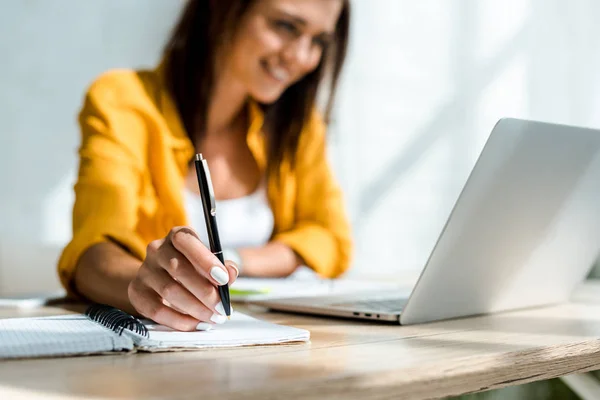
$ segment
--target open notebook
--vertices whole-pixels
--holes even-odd
[[[273,324],[259,320],[238,312],[234,312],[230,321],[207,331],[183,332],[175,331],[163,326],[144,321],[144,334],[139,334],[133,329],[112,330],[103,325],[101,320],[93,320],[82,314],[51,317],[1,319],[0,324],[0,358],[21,358],[97,354],[124,351],[165,351],[181,349],[194,349],[278,344],[309,341],[310,334],[307,330]]]

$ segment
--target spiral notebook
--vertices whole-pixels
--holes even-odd
[[[259,320],[238,312],[233,312],[231,320],[208,331],[180,332],[145,320],[141,321],[119,310],[105,306],[91,306],[85,314],[32,318],[13,318],[0,320],[0,359],[66,356],[138,351],[154,352],[187,349],[200,349],[307,342],[311,334],[306,330],[274,324]]]

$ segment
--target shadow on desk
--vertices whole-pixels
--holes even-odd
[[[293,323],[297,325],[305,323],[313,327],[364,327],[368,333],[369,328],[385,329],[420,330],[437,330],[446,333],[453,331],[488,331],[518,334],[536,334],[543,335],[547,333],[554,335],[577,336],[583,331],[589,330],[596,331],[600,330],[600,316],[592,312],[583,312],[574,304],[565,304],[552,307],[541,307],[480,316],[459,318],[416,325],[401,326],[397,323],[372,320],[365,320],[280,312],[268,312],[273,322],[285,324]],[[265,312],[264,308],[249,308],[261,312]]]
[[[533,309],[494,315],[402,327],[369,322],[309,317],[283,313],[248,312],[259,318],[311,330],[311,344],[296,346],[255,347],[179,353],[117,355],[14,361],[0,363],[0,398],[47,396],[51,394],[67,397],[97,397],[111,399],[128,397],[225,399],[300,398],[428,398],[454,395],[526,383],[598,368],[600,363],[600,305],[566,304],[545,309]],[[70,311],[81,312],[86,305],[73,304],[66,306]],[[37,310],[48,315],[60,313],[60,308]]]
[[[568,386],[559,379],[555,378],[549,380],[534,382],[518,386],[514,386],[483,392],[447,398],[453,400],[581,400]]]
[[[35,398],[34,394],[112,399],[127,398],[184,398],[221,399],[303,398],[306,391],[312,393],[305,398],[350,398],[339,395],[351,389],[354,398],[381,398],[382,392],[393,393],[395,398],[427,398],[431,387],[449,387],[450,392],[462,390],[448,383],[454,373],[447,363],[424,361],[420,367],[404,371],[400,368],[382,372],[390,361],[380,357],[382,352],[375,350],[372,357],[362,358],[363,365],[354,365],[360,360],[351,345],[342,352],[335,352],[335,361],[319,363],[327,358],[331,348],[324,348],[317,354],[305,352],[305,348],[265,348],[249,354],[248,350],[226,350],[214,352],[176,353],[124,355],[21,361],[0,364],[0,388],[6,388],[26,398]],[[426,353],[438,351],[449,347],[478,352],[485,349],[462,342],[441,341],[435,340],[415,340],[411,348],[422,347]],[[453,364],[460,369],[468,368],[470,364],[478,364],[486,361],[471,356],[454,359]],[[474,398],[553,399],[557,397],[533,397],[530,390],[525,391],[528,397],[516,397],[514,388],[510,397],[495,397],[494,391]],[[475,388],[485,390],[508,384],[514,385],[521,382],[505,382],[502,373],[498,373],[494,386]],[[500,352],[518,350],[520,346],[497,346],[492,350]],[[504,363],[515,364],[515,360],[502,357]],[[395,353],[388,347],[385,351],[390,356]],[[523,377],[523,384],[535,376]],[[403,357],[400,352],[393,357]],[[356,374],[360,369],[364,374]]]

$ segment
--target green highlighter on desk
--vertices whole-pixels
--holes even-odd
[[[299,267],[290,277],[282,278],[276,278],[240,277],[230,286],[230,295],[232,299],[239,302],[260,300],[289,297],[305,296],[310,295],[328,295],[332,293],[333,285],[333,281],[320,278],[311,270],[306,267]]]
[[[273,291],[269,288],[245,288],[230,288],[230,295],[231,301],[238,302],[245,302],[254,300],[258,300],[266,298]]]
[[[253,300],[259,298],[264,298],[265,296],[273,293],[273,285],[270,284],[271,279],[250,278],[242,277],[232,284],[230,288],[230,296],[233,301],[240,301]]]
[[[271,292],[271,289],[267,288],[259,289],[240,289],[230,288],[230,296],[247,296],[256,295],[267,294]]]

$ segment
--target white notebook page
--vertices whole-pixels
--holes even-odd
[[[151,339],[144,339],[138,343],[138,348],[147,350],[171,348],[202,348],[276,344],[290,342],[303,342],[309,340],[311,334],[307,330],[274,324],[256,319],[242,313],[234,312],[230,321],[220,325],[214,325],[212,329],[207,331],[185,332],[175,331],[160,325],[146,323]]]
[[[115,350],[131,350],[133,346],[133,340],[127,336],[121,336],[79,314],[54,317],[22,318],[0,319],[0,358],[16,358],[54,356],[108,352]]]

